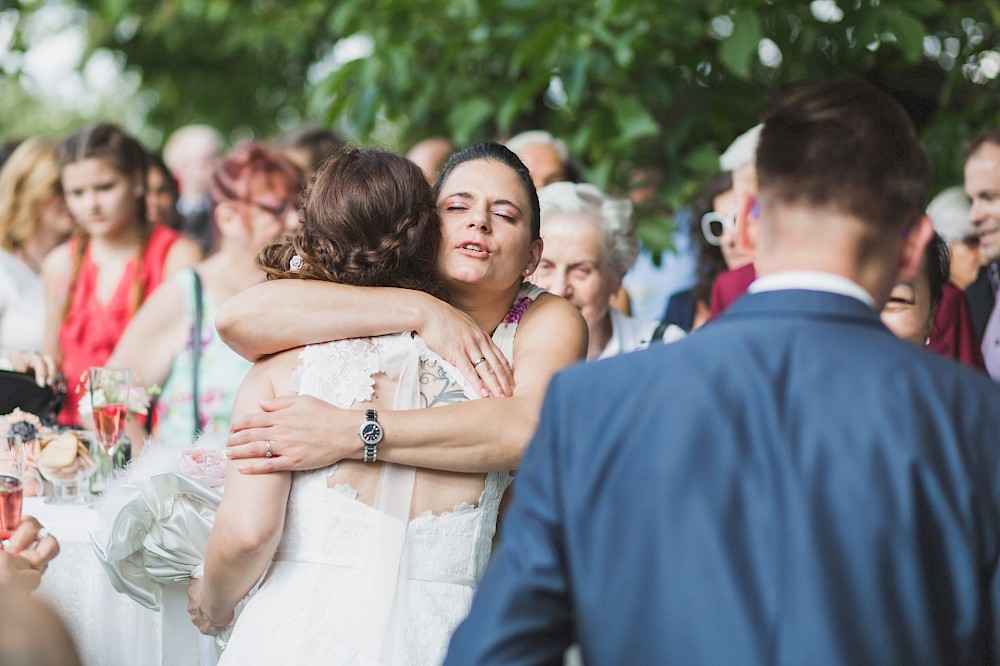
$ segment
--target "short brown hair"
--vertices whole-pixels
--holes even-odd
[[[927,155],[918,141],[911,121],[902,108],[893,98],[868,83],[847,79],[834,81],[801,83],[783,89],[777,102],[765,116],[756,158],[760,192],[787,203],[803,202],[834,207],[858,218],[876,230],[897,232],[910,226],[922,217],[929,194],[930,165]]]
[[[964,154],[966,161],[985,144],[992,144],[1000,146],[1000,129],[993,129],[977,135],[968,140],[964,147]]]
[[[319,169],[307,195],[301,224],[284,240],[272,244],[261,251],[258,260],[269,278],[296,278],[321,280],[360,286],[384,286],[418,289],[443,297],[445,288],[436,271],[436,258],[440,235],[440,225],[430,185],[418,167],[404,156],[375,149],[345,148],[333,154]],[[294,268],[291,261],[297,254],[302,266]]]

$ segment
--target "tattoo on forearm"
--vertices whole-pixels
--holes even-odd
[[[435,361],[429,361],[421,364],[421,373],[419,378],[420,386],[420,398],[422,407],[433,407],[453,404],[467,400],[465,393],[457,382],[451,379],[440,365]]]

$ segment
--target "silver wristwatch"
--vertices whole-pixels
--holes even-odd
[[[377,414],[375,409],[368,409],[365,413],[365,419],[362,423],[359,429],[359,434],[364,446],[363,462],[375,462],[377,457],[377,446],[383,438],[383,430],[377,419]]]

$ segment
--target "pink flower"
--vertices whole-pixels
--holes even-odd
[[[227,460],[223,453],[217,451],[202,449],[186,449],[181,451],[180,465],[182,473],[205,483],[209,486],[214,488],[224,485]]]
[[[514,324],[518,323],[523,314],[530,304],[531,303],[531,299],[527,297],[523,297],[514,303],[503,321],[504,324]]]
[[[43,427],[38,417],[34,414],[22,411],[20,408],[16,408],[10,413],[0,417],[0,437],[6,438],[12,428],[15,424],[23,422],[31,425],[34,432],[42,431]]]

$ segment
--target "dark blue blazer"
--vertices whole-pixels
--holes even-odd
[[[693,322],[696,309],[696,304],[694,298],[694,288],[677,292],[670,296],[665,310],[661,318],[661,324],[671,324],[679,326],[686,332],[690,332],[693,326]]]
[[[515,498],[495,558],[450,648],[448,664],[558,664],[566,645],[578,640],[587,666],[631,664],[946,664],[997,661],[1000,618],[1000,387],[984,376],[893,337],[869,308],[849,297],[820,292],[796,290],[747,295],[719,319],[681,342],[593,364],[575,366],[552,380],[538,429],[517,476]]]
[[[984,266],[980,270],[975,281],[966,288],[966,294],[973,322],[973,327],[980,341],[982,340],[989,318],[993,310],[996,298],[989,280],[988,267]]]

